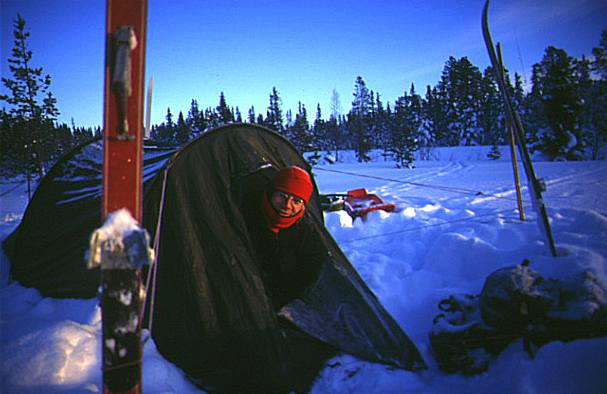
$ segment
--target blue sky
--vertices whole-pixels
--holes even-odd
[[[426,1],[316,0],[299,1],[283,0],[232,1],[182,0],[165,1],[149,0],[146,81],[153,75],[155,81],[151,123],[163,122],[168,106],[176,116],[182,110],[186,116],[192,99],[196,99],[202,108],[217,105],[220,92],[224,92],[229,105],[239,108],[244,117],[252,105],[258,113],[265,113],[272,87],[276,86],[282,99],[284,113],[289,109],[296,113],[298,100],[304,103],[312,120],[319,102],[324,116],[328,118],[333,88],[339,93],[343,114],[350,109],[355,78],[361,75],[369,88],[380,94],[384,104],[391,103],[414,83],[418,92],[424,94],[426,85],[436,86],[448,56],[467,57],[482,71],[489,63],[479,26],[484,0],[466,1],[430,0]],[[7,62],[13,45],[12,22],[19,12],[24,18],[31,33],[29,43],[34,55],[33,66],[42,66],[52,78],[51,90],[57,98],[61,122],[71,123],[72,117],[77,126],[94,126],[102,124],[105,0],[0,0],[2,76],[9,76]],[[540,61],[548,44],[564,49],[572,56],[590,55],[592,48],[598,45],[601,31],[607,28],[607,2],[598,0],[492,0],[489,17],[494,40],[502,43],[506,67],[529,80],[531,66]]]

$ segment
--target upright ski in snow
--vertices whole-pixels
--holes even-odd
[[[142,199],[143,119],[145,42],[146,34],[147,0],[132,0],[126,1],[108,0],[107,7],[105,85],[104,110],[103,217],[118,209],[127,208],[136,220],[140,220],[141,216]]]
[[[105,224],[92,235],[89,265],[101,267],[101,299],[103,334],[102,346],[103,393],[142,393],[141,372],[142,350],[140,338],[142,296],[141,265],[150,261],[148,236],[140,225],[142,213],[142,191],[144,72],[147,12],[147,0],[107,0],[105,81],[104,88],[104,140],[102,215]]]
[[[557,256],[557,252],[546,207],[541,193],[546,189],[542,181],[536,177],[530,156],[525,141],[525,135],[520,118],[514,109],[512,103],[507,87],[503,68],[498,59],[488,26],[488,9],[490,0],[486,0],[483,11],[482,20],[482,29],[485,42],[498,85],[503,98],[506,114],[513,128],[516,142],[528,181],[528,185],[533,205],[537,212],[539,225],[547,240],[550,251],[553,256]]]

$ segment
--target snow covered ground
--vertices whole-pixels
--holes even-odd
[[[334,165],[319,165],[313,169],[321,193],[345,192],[350,189],[364,187],[399,207],[396,213],[374,212],[365,221],[353,220],[342,211],[325,214],[325,224],[361,275],[419,348],[429,365],[429,370],[419,374],[397,370],[343,356],[330,360],[313,388],[313,393],[574,393],[607,393],[607,337],[546,344],[532,359],[524,350],[522,341],[514,341],[491,364],[488,372],[469,378],[440,372],[430,352],[428,335],[440,300],[456,293],[479,294],[486,276],[498,268],[530,260],[532,268],[548,276],[562,276],[578,267],[591,267],[604,285],[607,280],[607,162],[535,162],[536,174],[545,178],[548,188],[545,196],[560,257],[551,258],[524,189],[527,220],[522,223],[518,218],[511,165],[505,149],[505,159],[493,162],[486,159],[487,147],[442,149],[433,151],[431,161],[417,161],[415,170],[396,169],[392,163],[379,158],[367,164],[360,164],[342,154],[344,162]],[[38,292],[8,281],[8,261],[2,252],[0,259],[0,393],[100,393],[100,312],[96,300],[60,300],[41,297]],[[149,340],[144,349],[143,379],[144,393],[199,393],[178,368],[164,360]],[[4,238],[17,226],[26,206],[26,186],[0,182],[0,239]]]

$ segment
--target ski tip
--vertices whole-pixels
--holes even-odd
[[[483,7],[482,16],[482,21],[484,25],[488,24],[487,20],[488,18],[488,11],[490,0],[486,0]]]

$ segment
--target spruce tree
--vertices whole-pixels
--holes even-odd
[[[267,117],[265,121],[266,126],[281,134],[285,135],[281,105],[282,107],[282,102],[280,98],[276,87],[273,87],[269,99],[269,104],[267,113]]]
[[[523,116],[524,116],[524,105],[523,107],[524,102],[525,94],[521,77],[518,73],[515,73],[515,79],[514,77],[515,82],[513,87],[512,94],[513,106],[515,111]]]
[[[216,110],[218,117],[218,123],[214,126],[217,126],[234,122],[234,114],[228,106],[223,92],[220,93],[219,103],[217,107],[216,106]]]
[[[370,90],[370,100],[369,117],[372,119],[374,119],[377,113],[376,100],[375,92],[372,90]]]
[[[176,143],[175,138],[175,125],[173,119],[173,115],[170,109],[171,108],[167,108],[167,112],[165,117],[166,121],[156,128],[155,132],[155,136],[154,140],[160,145],[171,146]]]
[[[414,85],[412,84],[409,95],[406,93],[396,100],[393,118],[393,125],[391,135],[391,149],[398,168],[414,168],[415,153],[418,149],[420,127],[422,123],[422,114],[421,97],[415,93]]]
[[[452,55],[446,63],[442,73],[441,80],[438,85],[438,89],[446,101],[446,115],[449,125],[449,134],[447,140],[447,144],[452,146],[463,145],[467,146],[478,144],[477,137],[477,132],[476,115],[479,111],[478,106],[478,100],[480,88],[481,74],[479,70],[465,57],[456,60]]]
[[[499,158],[499,151],[498,146],[504,142],[504,125],[502,113],[503,106],[501,97],[492,67],[487,67],[484,71],[480,84],[479,110],[477,119],[479,132],[478,141],[480,145],[491,145],[492,149],[490,153],[490,158],[495,159]]]
[[[255,111],[254,106],[251,106],[248,112],[248,123],[252,124],[256,123]]]
[[[298,112],[295,117],[295,120],[293,124],[290,129],[290,138],[292,142],[301,154],[310,150],[312,146],[312,136],[309,129],[309,123],[307,119],[307,111],[304,104],[300,102],[298,104]]]
[[[44,162],[52,160],[48,152],[53,150],[52,141],[49,137],[59,112],[56,106],[56,100],[50,91],[51,77],[47,75],[43,76],[43,67],[33,67],[32,62],[33,53],[28,46],[28,39],[31,33],[26,30],[26,21],[18,14],[13,24],[14,46],[12,50],[12,56],[8,60],[12,78],[2,77],[2,81],[6,88],[10,91],[10,95],[1,95],[0,99],[8,103],[10,107],[10,115],[13,120],[12,124],[20,135],[13,146],[7,147],[17,155],[25,157],[23,161],[27,175],[32,171],[38,174],[40,178],[44,175]]]
[[[284,136],[290,138],[291,138],[291,136],[290,131],[294,123],[292,113],[290,109],[286,111],[285,116],[285,127]]]
[[[365,162],[370,160],[369,153],[372,147],[372,139],[370,133],[370,114],[372,107],[371,94],[362,77],[358,76],[356,80],[353,94],[354,98],[352,102],[352,107],[348,119],[348,128],[353,140],[354,148],[357,158],[359,162]]]
[[[315,149],[326,149],[326,129],[325,127],[326,123],[323,119],[321,110],[320,103],[317,103],[316,115],[313,127],[312,139],[312,143]]]
[[[595,75],[584,95],[584,100],[586,104],[584,116],[589,138],[588,144],[591,148],[591,157],[593,160],[600,159],[599,150],[607,141],[607,102],[607,30],[603,30],[598,46],[592,49],[594,60],[591,64],[591,70]]]
[[[331,115],[325,126],[326,132],[326,138],[327,150],[328,152],[333,151],[335,156],[335,161],[339,161],[339,150],[342,149],[342,138],[341,129],[337,119]]]
[[[188,124],[185,120],[182,112],[180,110],[178,117],[177,124],[176,122],[174,134],[175,142],[178,145],[182,145],[190,140],[190,128]]]
[[[21,164],[23,160],[23,153],[19,146],[18,142],[22,137],[13,123],[13,119],[8,112],[2,108],[0,111],[0,147],[1,157],[0,174],[6,176],[12,176],[21,169]]]
[[[190,108],[186,121],[188,127],[190,131],[194,136],[198,135],[202,133],[206,130],[207,126],[206,120],[202,111],[200,111],[197,100],[191,100]]]
[[[372,100],[370,91],[367,87],[365,82],[361,76],[356,77],[355,85],[353,94],[354,98],[352,105],[352,113],[358,115],[365,117],[371,112],[372,104]]]
[[[412,131],[410,140],[409,141],[409,149],[410,157],[409,168],[413,168],[413,160],[417,151],[419,150],[422,132],[423,116],[423,101],[420,95],[416,93],[414,84],[412,82],[409,94],[409,101],[408,105],[409,109],[409,123]]]
[[[607,29],[602,31],[601,37],[599,42],[599,46],[593,48],[592,52],[594,59],[593,65],[593,69],[599,76],[600,80],[607,81]]]
[[[428,141],[427,147],[436,146],[447,146],[449,141],[449,136],[450,132],[449,127],[449,121],[447,117],[447,100],[436,87],[432,89],[428,84],[426,92],[423,109],[424,120],[423,129]]]
[[[551,159],[577,160],[582,158],[583,142],[579,122],[581,110],[581,101],[576,86],[578,82],[575,73],[575,61],[564,50],[549,46],[546,51],[540,63],[534,65],[532,78],[533,84],[531,96],[534,101],[535,118],[538,142],[537,148]]]
[[[379,94],[376,95],[376,113],[374,122],[375,124],[374,133],[374,146],[383,150],[384,159],[387,160],[389,155],[390,133],[391,126],[390,122],[391,114],[384,106]],[[389,102],[388,104],[388,109],[390,108]]]
[[[391,136],[389,146],[389,150],[392,154],[398,168],[406,167],[407,145],[406,139],[408,134],[410,131],[407,122],[407,95],[406,94],[396,99],[394,113],[391,130]]]
[[[204,117],[206,121],[209,128],[214,128],[222,124],[223,124],[220,118],[219,114],[215,108],[213,108],[209,107],[205,109],[205,113]]]

